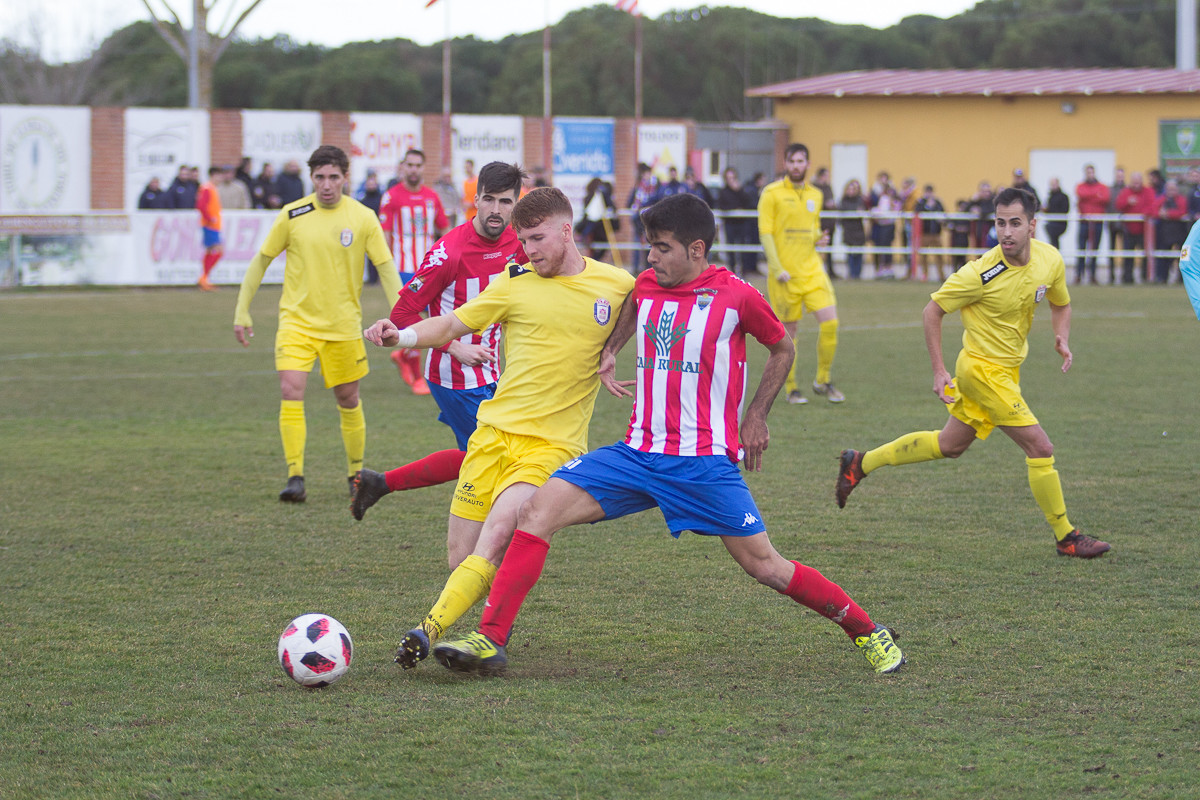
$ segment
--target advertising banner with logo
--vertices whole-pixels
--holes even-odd
[[[242,114],[243,134],[243,146],[242,155],[252,158],[252,169],[256,175],[265,163],[272,163],[277,174],[281,173],[286,162],[294,160],[300,164],[306,192],[313,191],[306,163],[314,150],[321,144],[322,128],[320,112],[302,111],[244,110]]]
[[[91,156],[90,139],[91,111],[87,108],[2,105],[0,109],[0,210],[11,212],[61,213],[87,210],[91,204]]]
[[[375,170],[382,188],[386,188],[391,179],[397,177],[397,166],[409,148],[422,149],[422,121],[418,115],[399,113],[350,113],[351,139],[351,184],[356,191],[370,170]]]
[[[615,123],[613,118],[556,117],[553,122],[552,140],[554,185],[562,190],[571,201],[577,218],[581,217],[583,212],[582,204],[588,182],[595,176],[610,182],[615,180],[614,153],[614,135]]]
[[[206,179],[210,150],[210,127],[208,111],[200,109],[128,108],[125,112],[125,208],[135,209],[141,194],[151,179],[157,176],[164,192],[176,176],[181,165],[200,167],[201,180]]]
[[[110,282],[132,285],[194,285],[200,275],[204,250],[201,239],[198,215],[180,212],[143,212],[132,213],[133,257],[124,268],[127,273]],[[240,284],[251,259],[257,254],[275,219],[277,212],[257,211],[226,211],[222,214],[224,255],[209,276],[214,284]],[[280,256],[267,270],[263,283],[282,283],[284,259]]]
[[[1168,178],[1185,178],[1188,170],[1200,166],[1200,120],[1182,120],[1164,121],[1160,120],[1160,160],[1164,174]]]
[[[520,164],[528,170],[528,165],[524,165],[523,118],[518,116],[497,116],[454,114],[451,118],[451,153],[452,179],[459,188],[465,179],[463,164],[466,159],[473,159],[477,175],[479,169],[491,161],[501,161]],[[437,176],[427,176],[428,182]]]
[[[662,123],[644,123],[639,126],[638,135],[637,156],[639,163],[648,164],[660,181],[667,179],[669,167],[675,167],[681,176],[687,164],[686,135],[686,126],[682,124]]]

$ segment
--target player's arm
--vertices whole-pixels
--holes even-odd
[[[626,388],[636,384],[636,380],[620,381],[616,379],[616,356],[633,335],[637,327],[638,309],[634,290],[626,299],[616,320],[612,331],[601,351],[597,372],[603,386],[615,397],[632,397],[633,393]]]
[[[364,332],[364,338],[378,346],[391,347],[398,346],[406,348],[427,348],[439,346],[472,331],[454,313],[424,319],[408,327],[399,328],[389,319],[380,319]]]
[[[259,287],[267,269],[274,258],[260,251],[251,261],[240,285],[235,312],[234,331],[237,341],[244,346],[249,346],[249,339],[253,338],[252,318],[249,312],[249,306]]]
[[[1055,335],[1055,349],[1063,359],[1062,372],[1067,372],[1072,364],[1073,356],[1069,346],[1071,312],[1070,303],[1061,306],[1050,303],[1052,328]]]
[[[774,236],[775,216],[775,205],[772,194],[765,191],[759,201],[758,212],[759,237],[768,263],[769,278],[784,282],[790,281],[790,276],[783,267]]]
[[[945,370],[942,343],[942,332],[943,322],[946,312],[936,301],[930,300],[923,312],[923,325],[926,344],[930,357],[934,380],[933,391],[945,404],[950,404],[954,401],[946,392],[946,388],[953,385],[952,376]]]
[[[761,469],[762,455],[769,443],[769,433],[766,419],[772,404],[785,382],[794,358],[794,344],[791,337],[784,335],[780,340],[768,346],[769,354],[758,387],[742,421],[740,431],[744,453],[743,463],[747,471],[757,471]]]

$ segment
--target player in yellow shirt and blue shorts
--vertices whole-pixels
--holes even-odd
[[[1071,310],[1063,260],[1057,248],[1032,238],[1036,228],[1037,199],[1024,189],[1008,188],[997,195],[995,227],[999,244],[980,258],[963,266],[933,294],[923,313],[925,336],[934,375],[933,391],[948,407],[950,417],[941,431],[912,432],[871,451],[843,450],[836,488],[836,503],[843,508],[850,493],[865,476],[882,466],[909,464],[961,456],[976,439],[986,439],[995,427],[1007,434],[1024,452],[1031,492],[1053,531],[1059,555],[1093,559],[1110,550],[1110,544],[1080,533],[1069,521],[1058,473],[1054,468],[1053,445],[1022,396],[1018,372],[1028,353],[1028,336],[1036,307],[1045,299],[1050,307],[1056,350],[1061,356],[1064,374],[1074,360],[1069,345]],[[953,379],[944,367],[941,339],[943,317],[959,310],[965,328]]]
[[[828,234],[822,231],[820,221],[823,199],[823,191],[805,181],[809,155],[806,145],[793,143],[785,151],[785,177],[765,186],[758,204],[758,222],[760,238],[768,261],[767,296],[771,306],[790,337],[795,341],[799,321],[806,308],[818,322],[817,368],[812,391],[834,403],[841,403],[846,397],[831,384],[831,370],[837,347],[838,318],[834,291],[816,247],[828,243]],[[795,380],[796,364],[794,360],[784,386],[789,404],[803,404],[808,402]]]
[[[332,388],[339,409],[351,494],[355,475],[361,469],[365,450],[365,421],[359,396],[359,381],[369,373],[362,335],[361,297],[365,255],[369,257],[380,273],[380,282],[390,306],[395,304],[401,286],[377,216],[370,209],[342,193],[349,171],[349,160],[342,149],[328,145],[317,148],[308,161],[315,193],[282,207],[259,253],[251,261],[240,287],[234,321],[235,338],[245,347],[254,335],[249,306],[271,261],[282,252],[287,253],[275,346],[275,365],[280,378],[281,399],[279,426],[288,472],[287,486],[279,495],[281,502],[305,501],[304,460],[306,437],[304,397],[308,373],[319,358],[326,388]]]
[[[432,348],[497,322],[502,325],[507,359],[494,396],[479,405],[478,427],[470,439],[453,498],[447,538],[448,560],[453,571],[439,599],[419,626],[403,637],[395,659],[405,670],[416,666],[450,625],[486,596],[515,529],[518,509],[556,469],[587,450],[587,430],[600,384],[599,357],[635,279],[627,272],[583,256],[574,242],[572,204],[558,188],[537,188],[520,199],[514,207],[510,223],[531,262],[523,267],[512,263],[477,296],[449,314],[428,318],[401,330],[388,318],[378,321],[362,334],[375,345]]]

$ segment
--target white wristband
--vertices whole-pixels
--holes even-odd
[[[410,328],[405,328],[397,330],[398,339],[397,346],[405,348],[412,348],[417,344],[418,338],[417,333]]]

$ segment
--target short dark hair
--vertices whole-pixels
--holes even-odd
[[[350,165],[348,157],[341,148],[330,145],[321,145],[313,152],[307,162],[310,171],[314,171],[320,167],[330,165],[338,167],[344,174],[348,174]]]
[[[486,193],[494,194],[515,191],[519,194],[523,180],[528,176],[519,165],[495,161],[485,165],[478,173],[477,192],[480,196]]]
[[[1009,187],[1000,191],[995,200],[995,206],[1019,203],[1028,218],[1032,219],[1039,209],[1038,198],[1026,189],[1015,187]]]
[[[549,218],[556,216],[563,216],[570,220],[574,215],[570,201],[560,189],[552,187],[540,187],[532,190],[518,201],[514,206],[510,224],[514,230],[530,229],[536,227]]]
[[[685,247],[698,240],[703,242],[705,256],[709,252],[716,234],[715,218],[709,205],[695,195],[688,193],[681,193],[663,198],[641,211],[640,216],[648,238],[652,235],[661,234],[668,234]]]
[[[217,174],[227,171],[225,167],[213,165],[208,170],[208,174],[210,177]]]
[[[802,152],[807,160],[809,156],[809,151],[806,145],[798,143],[790,143],[785,151],[785,160],[791,157],[795,152]]]
[[[407,159],[409,155],[416,155],[420,157],[423,163],[427,160],[425,154],[422,150],[415,148],[409,148],[405,153],[402,159],[402,161]]]

